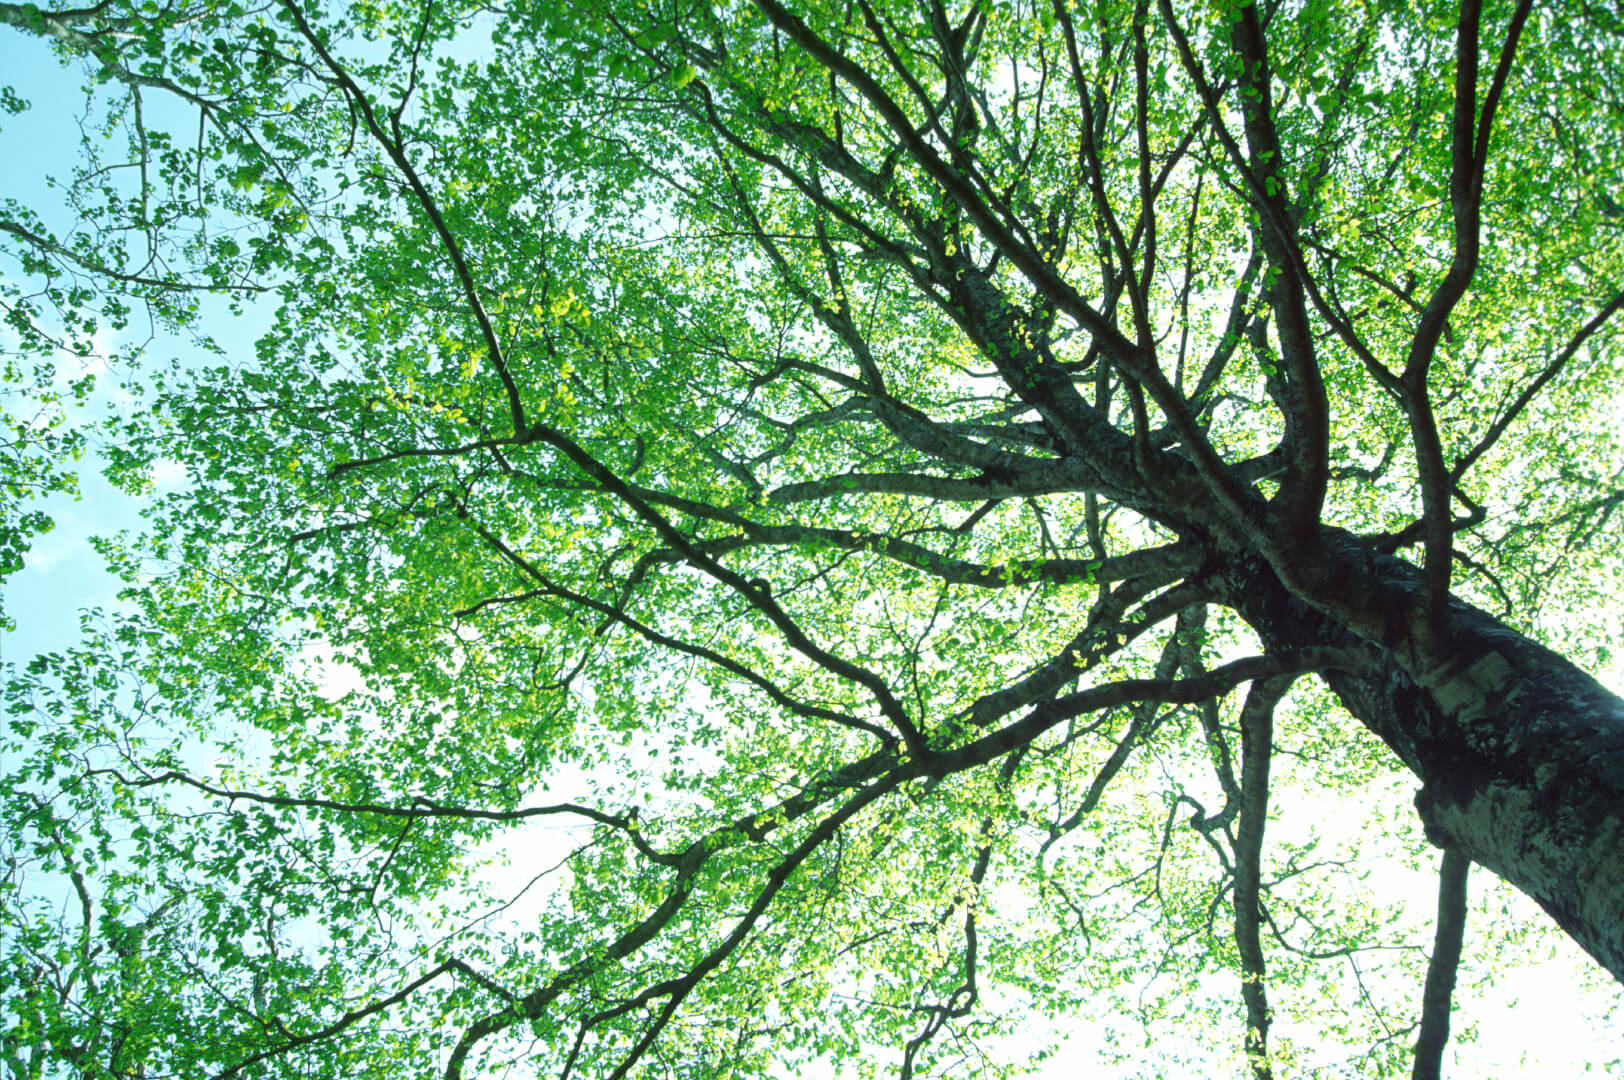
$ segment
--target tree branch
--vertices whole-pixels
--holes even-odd
[[[1265,985],[1266,969],[1259,934],[1262,919],[1260,890],[1262,841],[1267,817],[1270,761],[1273,750],[1273,711],[1296,676],[1288,674],[1254,681],[1241,712],[1242,762],[1240,786],[1241,802],[1235,842],[1235,880],[1233,898],[1236,942],[1241,964],[1241,989],[1246,1011],[1245,1052],[1254,1080],[1272,1080],[1267,1037],[1272,1018]]]
[[[1436,647],[1442,647],[1447,636],[1452,536],[1448,509],[1450,485],[1428,390],[1428,376],[1446,320],[1472,282],[1479,262],[1482,195],[1493,116],[1507,80],[1522,28],[1531,10],[1532,0],[1521,0],[1511,16],[1509,29],[1480,116],[1477,107],[1480,0],[1463,0],[1457,30],[1450,194],[1455,233],[1452,261],[1417,323],[1401,377],[1417,460],[1425,527],[1425,585],[1423,595],[1427,630]]]
[[[1429,962],[1423,997],[1420,1030],[1415,1050],[1412,1080],[1440,1080],[1443,1053],[1448,1041],[1453,991],[1463,943],[1466,919],[1467,881],[1471,860],[1458,850],[1448,849],[1443,852],[1439,883],[1438,914],[1434,949]]]
[[[299,32],[317,54],[361,116],[368,132],[384,150],[406,181],[410,191],[427,216],[445,251],[463,292],[464,300],[480,331],[489,359],[505,390],[515,439],[521,436],[529,429],[519,389],[513,377],[494,325],[484,305],[461,243],[449,227],[434,197],[428,190],[405,151],[403,142],[385,130],[366,95],[345,69],[332,55],[312,28],[295,0],[280,0]]]

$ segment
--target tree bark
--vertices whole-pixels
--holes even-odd
[[[1566,659],[1468,603],[1451,601],[1446,646],[1425,648],[1403,633],[1379,645],[1369,674],[1325,673],[1326,681],[1348,710],[1389,746],[1423,783],[1415,802],[1430,840],[1497,873],[1533,898],[1612,975],[1624,983],[1624,702]],[[1231,590],[1230,601],[1270,649],[1300,648],[1308,644],[1348,645],[1362,640],[1335,617],[1335,596],[1321,595],[1313,606],[1296,596],[1258,560],[1237,559],[1223,576]],[[1368,610],[1371,589],[1399,609],[1410,611],[1423,586],[1421,570],[1334,530],[1324,530],[1323,539],[1347,573],[1348,606]]]

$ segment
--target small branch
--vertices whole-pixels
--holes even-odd
[[[63,834],[57,821],[51,816],[49,802],[36,794],[29,795],[43,820],[49,823],[48,834],[69,875],[80,903],[81,915],[81,926],[79,946],[79,957],[85,979],[91,983],[92,975],[89,965],[92,958],[91,941],[95,923],[94,914],[94,903],[82,870]]]
[[[256,294],[268,291],[264,286],[199,284],[148,277],[143,275],[119,271],[95,262],[48,238],[37,234],[11,221],[0,220],[0,232],[9,233],[40,249],[67,260],[92,274],[129,284],[173,292],[214,292],[221,291]]]
[[[561,430],[539,422],[528,431],[530,436],[554,448],[602,489],[625,503],[635,514],[658,533],[663,540],[708,576],[738,593],[770,621],[791,648],[839,678],[857,684],[870,693],[884,715],[916,755],[922,757],[926,750],[923,735],[881,676],[861,664],[841,658],[818,645],[769,593],[756,587],[751,580],[719,563],[672,523],[626,481]]]
[[[328,1026],[293,1038],[285,1042],[257,1053],[214,1075],[213,1080],[230,1080],[257,1063],[286,1053],[299,1047],[324,1041],[337,1035],[362,1020],[379,1013],[405,1000],[422,987],[448,971],[459,972],[473,977],[475,982],[488,990],[494,990],[511,1001],[511,996],[497,988],[486,979],[473,972],[461,960],[450,960],[440,964],[393,995],[375,1001],[362,1008],[348,1012]]]
[[[1134,749],[1148,738],[1161,722],[1155,703],[1141,702],[1130,708],[1131,718],[1128,727],[1107,759],[1099,768],[1086,793],[1074,812],[1066,818],[1048,826],[1048,836],[1038,853],[1039,859],[1062,837],[1077,827],[1095,810],[1111,782],[1127,762]],[[1182,658],[1188,613],[1205,612],[1204,604],[1194,604],[1179,614],[1177,629],[1167,640],[1155,669],[1156,678],[1171,678],[1177,671]]]
[[[529,430],[520,392],[510,370],[494,325],[480,297],[476,283],[460,243],[446,222],[437,203],[406,154],[397,123],[394,137],[384,128],[366,95],[346,70],[330,53],[293,0],[281,1],[300,33],[319,57],[357,110],[368,131],[389,156],[432,225],[446,252],[463,292],[465,301],[478,326],[491,362],[506,392],[515,438]]]
[[[630,819],[576,804],[558,804],[505,811],[448,806],[417,795],[406,804],[352,803],[317,797],[295,797],[219,787],[175,770],[136,778],[128,777],[115,768],[91,769],[88,775],[107,775],[128,787],[141,788],[170,784],[183,785],[228,802],[243,801],[284,809],[325,810],[333,812],[413,819],[436,818],[497,822],[514,822],[545,816],[572,814],[627,832],[643,854],[657,862],[670,863],[672,858],[647,847]]]
[[[755,685],[777,703],[802,716],[828,720],[869,733],[885,742],[891,741],[891,733],[878,726],[848,714],[799,701],[764,676],[739,662],[709,648],[666,635],[628,615],[617,607],[592,598],[551,581],[529,561],[479,525],[469,523],[475,533],[508,561],[540,585],[536,592],[580,606],[628,627],[653,644],[702,659]]]
[[[954,718],[967,718],[974,726],[985,728],[1017,709],[1048,699],[1061,688],[1076,681],[1081,674],[1130,644],[1147,630],[1191,605],[1211,599],[1211,585],[1204,580],[1186,581],[1163,591],[1128,618],[1128,608],[1168,582],[1167,576],[1149,574],[1103,593],[1091,610],[1085,627],[1049,659],[1025,676],[1011,680],[1005,687],[981,695]]]
[[[328,473],[328,480],[335,479],[351,470],[370,467],[398,460],[421,457],[448,457],[465,455],[479,450],[526,445],[530,441],[521,435],[490,439],[449,447],[410,448],[393,451],[373,457],[342,462],[332,467]]]
[[[1584,342],[1598,330],[1624,306],[1624,290],[1621,290],[1572,336],[1567,344],[1523,391],[1502,416],[1495,421],[1468,453],[1457,460],[1449,475],[1451,484],[1457,484],[1466,471],[1493,445],[1547,384],[1562,371]]]
[[[731,933],[685,973],[662,981],[586,1019],[569,1062],[574,1061],[587,1028],[665,998],[668,1014],[748,937],[774,897],[797,868],[857,812],[921,774],[916,763],[893,769],[897,760],[888,752],[867,757],[815,784],[767,815],[780,814],[783,821],[794,820],[830,800],[836,792],[858,789],[813,828],[808,836],[768,872],[767,880]],[[478,1043],[526,1018],[539,1017],[566,990],[605,966],[630,956],[655,938],[687,902],[700,870],[711,856],[746,839],[759,839],[777,826],[756,815],[714,830],[693,844],[682,855],[677,877],[664,899],[650,914],[586,959],[574,965],[504,1009],[477,1020],[465,1030],[451,1052],[444,1073],[446,1080],[461,1080],[466,1059]],[[629,1051],[617,1075],[624,1075],[653,1042],[645,1038]]]

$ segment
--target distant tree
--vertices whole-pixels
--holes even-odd
[[[1050,1052],[1030,1017],[1060,1018],[1150,1074],[1438,1074],[1472,862],[1526,891],[1607,971],[1624,978],[1624,704],[1585,673],[1616,644],[1624,451],[1617,439],[1624,273],[1624,20],[1603,3],[1125,2],[558,0],[507,5],[110,0],[70,10],[0,2],[0,20],[85,64],[92,84],[82,166],[58,185],[77,224],[65,233],[13,199],[3,205],[6,304],[20,355],[46,359],[61,325],[79,334],[147,314],[201,346],[181,364],[150,354],[129,378],[137,404],[95,434],[124,483],[179,463],[190,483],[151,502],[149,534],[101,544],[132,586],[107,630],[10,676],[9,818],[6,1061],[14,1076],[748,1076],[828,1061],[838,1076],[1018,1073]],[[1402,772],[1445,872],[1431,971],[1405,914],[1375,906],[1369,856],[1420,863]],[[235,340],[254,317],[270,323],[251,351]]]

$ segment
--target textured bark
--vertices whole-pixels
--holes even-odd
[[[1480,610],[1457,600],[1451,603],[1447,645],[1422,646],[1401,631],[1380,644],[1371,673],[1359,676],[1329,671],[1325,679],[1351,713],[1386,742],[1423,783],[1415,801],[1430,840],[1495,872],[1538,901],[1563,928],[1620,981],[1624,981],[1624,702],[1564,658]],[[1335,596],[1320,595],[1313,606],[1295,596],[1260,563],[1239,561],[1225,574],[1233,603],[1269,648],[1300,648],[1309,644],[1347,645],[1359,640],[1335,614]],[[1360,547],[1352,538],[1327,530],[1326,542],[1346,565],[1350,607],[1368,609],[1372,592],[1396,610],[1412,610],[1423,585],[1419,569]]]

